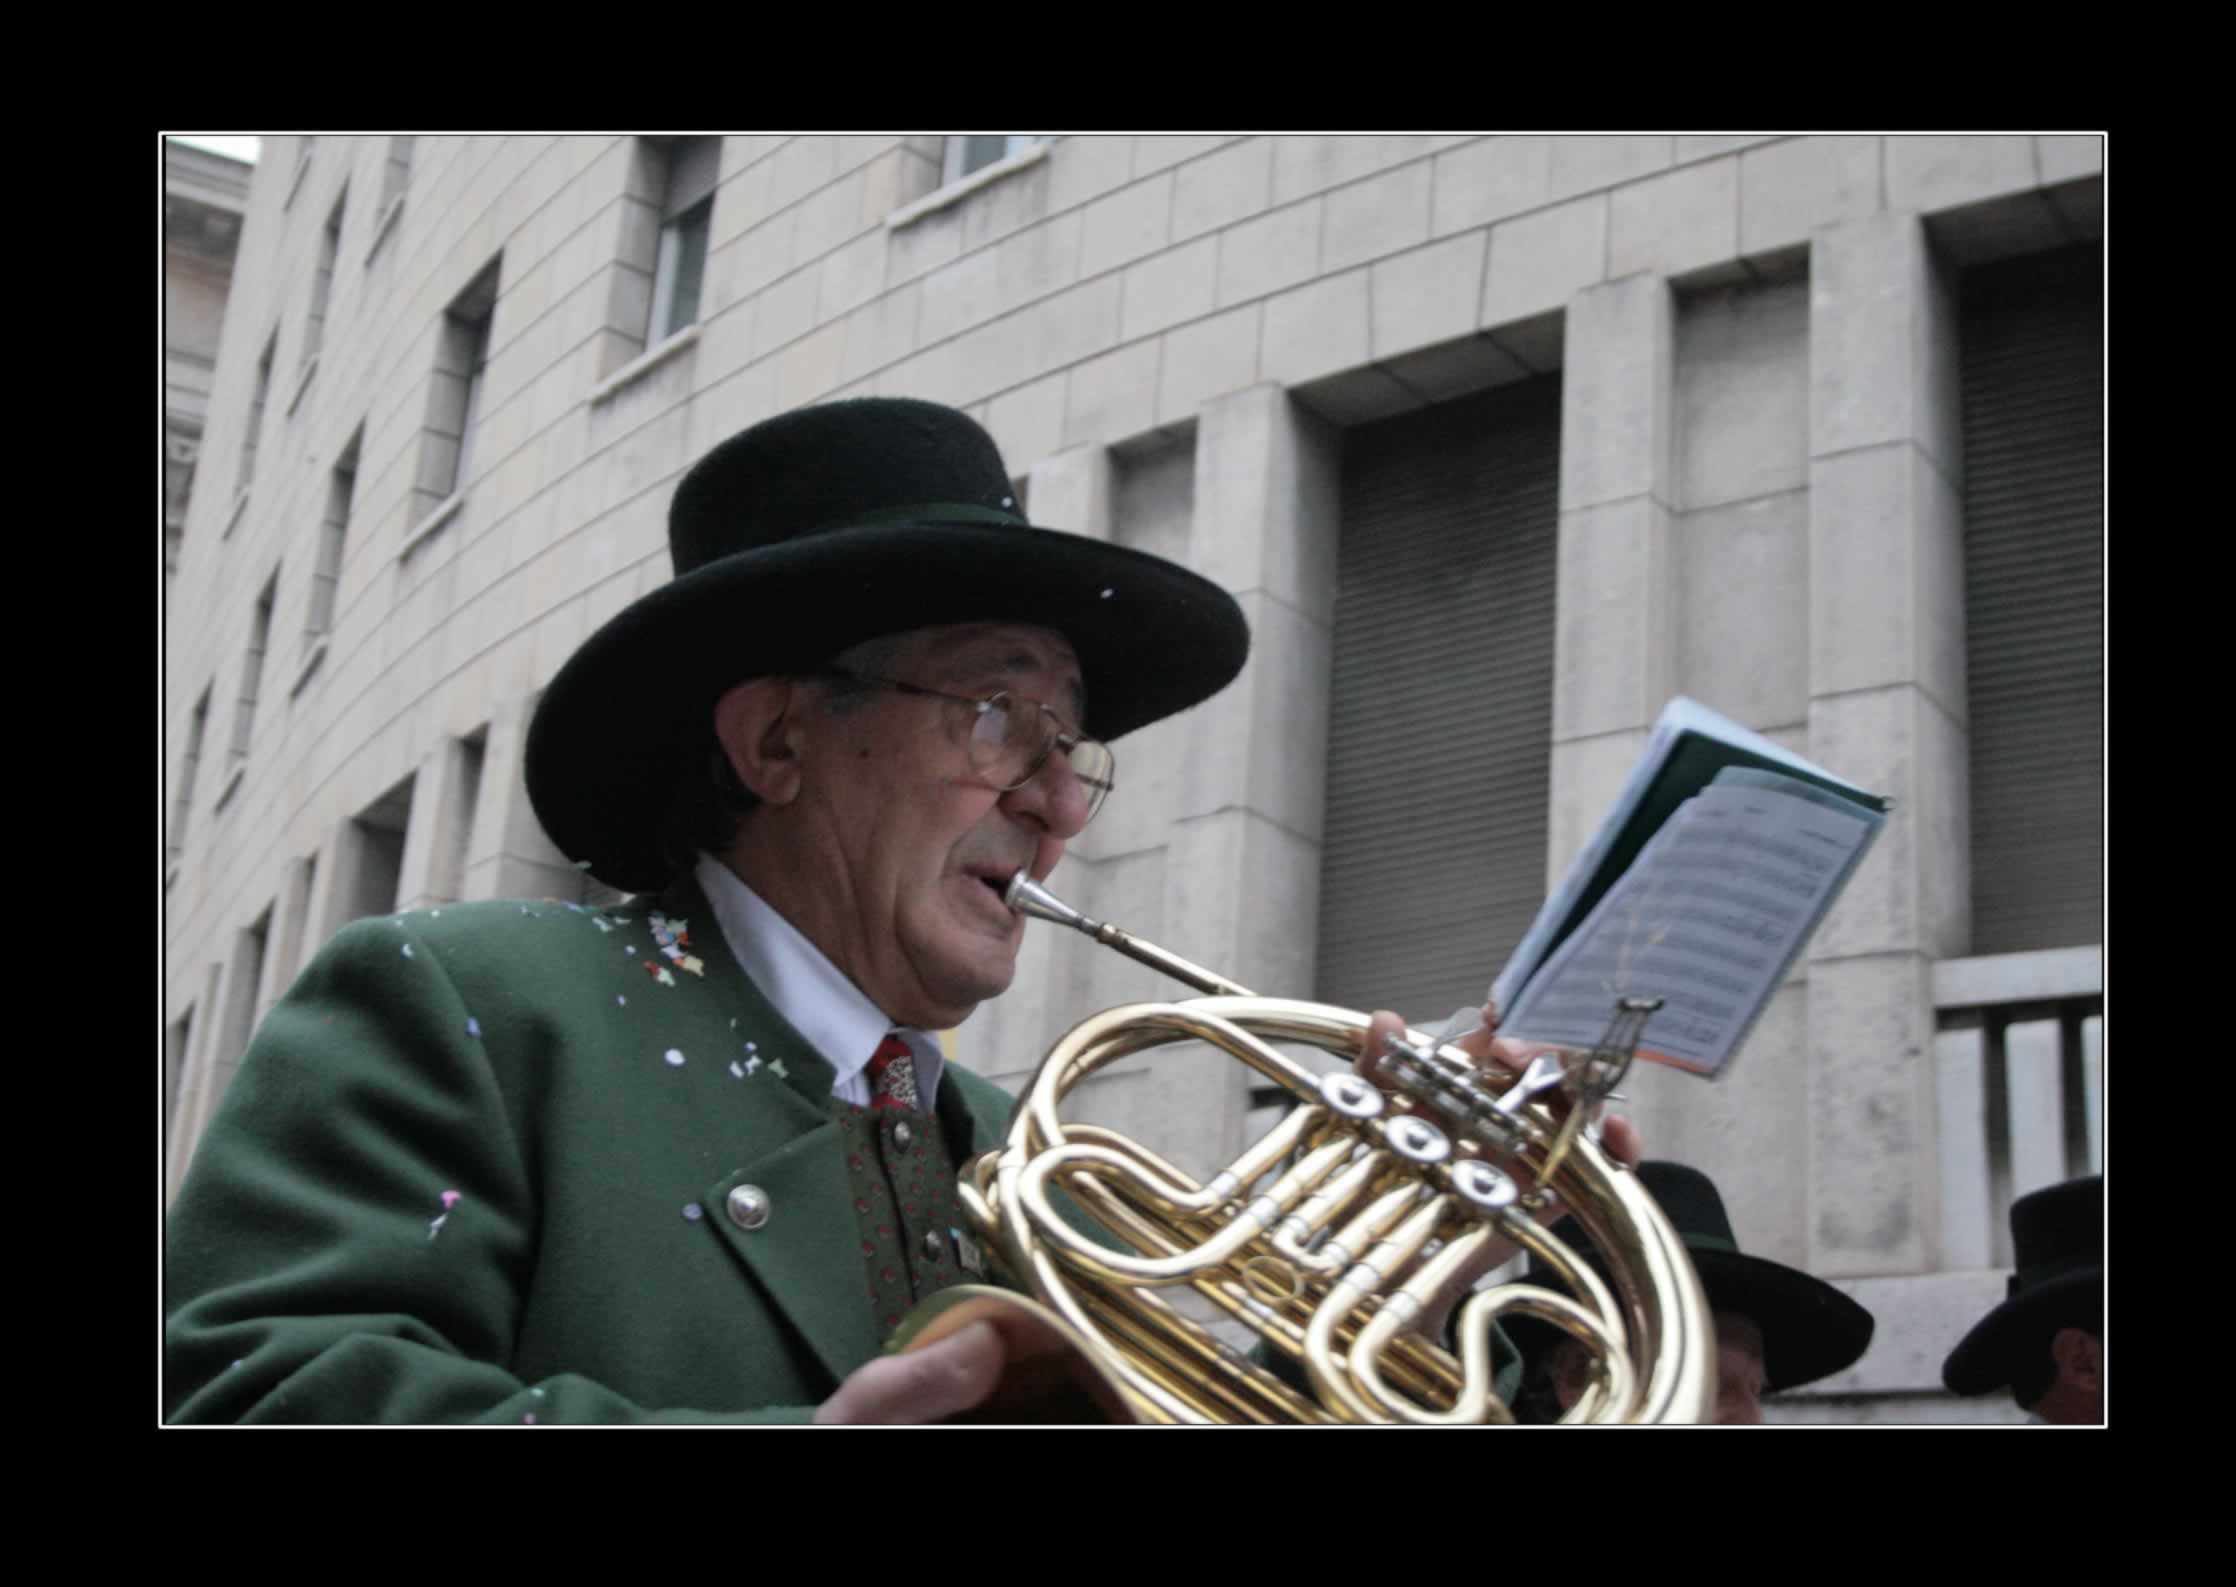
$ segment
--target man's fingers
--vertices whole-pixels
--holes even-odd
[[[1550,1049],[1542,1045],[1495,1037],[1488,1028],[1462,1038],[1454,1044],[1471,1054],[1492,1084],[1502,1086],[1522,1074],[1536,1057]],[[1395,1083],[1381,1071],[1385,1042],[1405,1031],[1405,1023],[1395,1012],[1380,1010],[1372,1015],[1356,1066],[1362,1076],[1387,1091]],[[1642,1142],[1638,1130],[1627,1118],[1607,1117],[1600,1138],[1602,1148],[1625,1165],[1635,1167],[1642,1156]],[[1556,1114],[1569,1105],[1555,1093]]]
[[[1546,1050],[1541,1046],[1495,1037],[1490,1029],[1479,1029],[1452,1044],[1475,1059],[1479,1067],[1493,1071],[1493,1079],[1518,1077],[1539,1053]],[[1381,1071],[1384,1046],[1390,1038],[1402,1036],[1406,1028],[1404,1020],[1394,1012],[1379,1009],[1371,1017],[1357,1065],[1362,1076],[1387,1090],[1393,1083]]]
[[[1604,1150],[1628,1167],[1635,1168],[1642,1158],[1642,1139],[1638,1130],[1626,1117],[1610,1116],[1605,1119],[1601,1136],[1601,1144]]]
[[[1406,1026],[1401,1017],[1389,1010],[1377,1010],[1371,1017],[1369,1026],[1362,1040],[1362,1049],[1357,1064],[1358,1072],[1371,1082],[1386,1089],[1392,1084],[1381,1072],[1381,1061],[1386,1041],[1402,1034]]]
[[[932,1422],[980,1404],[994,1391],[1004,1362],[1004,1351],[996,1329],[981,1321],[932,1346],[906,1354],[879,1358],[854,1372],[818,1410],[815,1421],[827,1424],[911,1424]]]

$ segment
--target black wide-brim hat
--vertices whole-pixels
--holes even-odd
[[[679,778],[705,775],[715,702],[740,681],[814,667],[862,641],[920,628],[978,622],[1008,622],[1060,631],[1079,657],[1088,704],[1083,730],[1107,742],[1205,700],[1237,676],[1248,654],[1248,627],[1234,597],[1204,577],[1165,559],[1081,535],[1032,526],[1014,504],[1011,481],[991,437],[964,413],[912,399],[865,398],[794,410],[754,426],[716,447],[680,481],[668,514],[674,580],[626,607],[578,648],[543,693],[528,731],[524,776],[539,821],[558,848],[605,884],[650,892],[668,880],[662,826]]]
[[[2101,1335],[2103,1194],[2101,1174],[2052,1186],[2016,1200],[2011,1207],[2015,1268],[2007,1284],[2007,1298],[1970,1330],[1944,1363],[1944,1385],[1955,1395],[1979,1395],[2011,1384],[2018,1365],[2029,1355],[2045,1350],[2059,1328],[2078,1325]]]
[[[1876,1326],[1871,1313],[1843,1291],[1809,1273],[1740,1251],[1714,1182],[1697,1169],[1671,1162],[1646,1161],[1635,1170],[1677,1232],[1699,1276],[1712,1312],[1733,1312],[1751,1319],[1762,1332],[1765,1391],[1778,1392],[1811,1383],[1853,1365],[1867,1351]],[[1526,1317],[1508,1317],[1500,1322],[1528,1357],[1568,1336],[1555,1326]],[[1573,1219],[1564,1219],[1551,1231],[1566,1243],[1585,1251],[1592,1266],[1604,1276],[1608,1268]],[[1533,1257],[1524,1282],[1560,1289],[1559,1280]]]

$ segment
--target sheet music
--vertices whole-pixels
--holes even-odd
[[[1735,1051],[1828,904],[1832,891],[1876,829],[1871,822],[1836,808],[1814,789],[1789,794],[1773,774],[1751,772],[1742,777],[1722,777],[1686,802],[1648,843],[1636,862],[1526,985],[1501,1022],[1501,1036],[1587,1049],[1606,1031],[1617,996],[1661,997],[1664,1006],[1647,1019],[1638,1055],[1714,1076]]]

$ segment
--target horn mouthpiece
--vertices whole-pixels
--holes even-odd
[[[1004,901],[1015,913],[1043,919],[1092,934],[1098,930],[1098,925],[1031,880],[1026,871],[1020,868],[1004,892]]]

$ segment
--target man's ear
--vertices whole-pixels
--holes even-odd
[[[802,782],[801,737],[798,712],[802,691],[792,679],[768,676],[738,684],[721,697],[714,710],[716,740],[742,785],[768,805],[783,806],[797,797]]]

